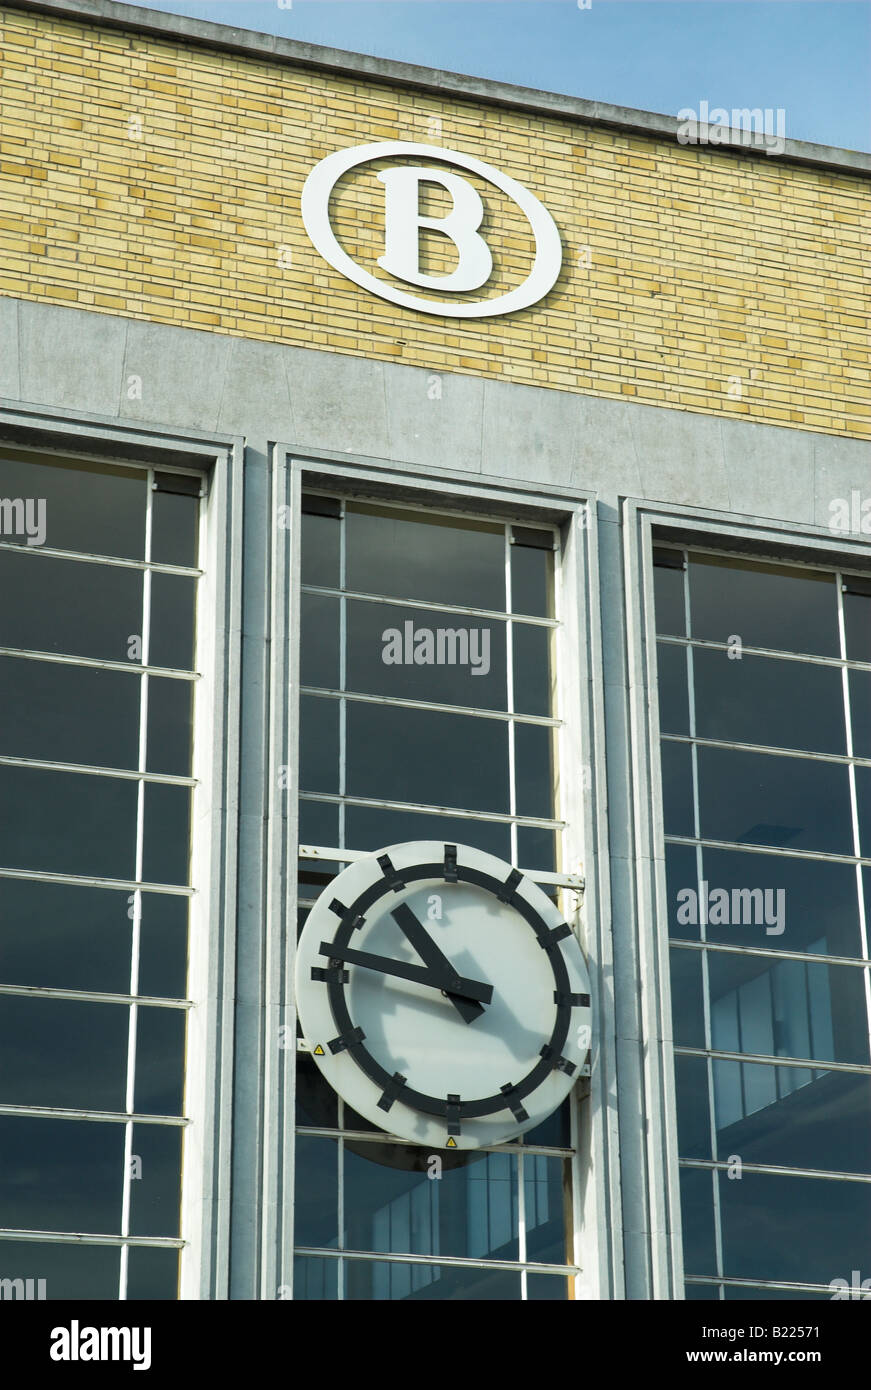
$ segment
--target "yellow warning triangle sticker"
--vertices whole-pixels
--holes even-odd
[[[322,1045],[318,1044],[314,1050],[314,1055],[322,1056],[325,1055]]]
[[[452,1136],[448,1138],[446,1147],[451,1148],[455,1148],[457,1147],[455,1139]]]

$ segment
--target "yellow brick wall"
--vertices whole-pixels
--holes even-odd
[[[0,6],[0,294],[402,363],[858,437],[871,433],[867,250],[871,237],[871,184],[868,179],[694,146],[323,73]],[[314,163],[335,150],[380,139],[413,139],[482,158],[528,186],[552,212],[564,240],[564,270],[547,299],[518,314],[479,321],[452,320],[401,309],[360,290],[325,263],[306,237],[298,207],[303,182]],[[384,247],[370,167],[336,190],[337,228],[346,248],[374,258]],[[522,217],[488,190],[496,276],[516,283],[529,263],[530,239]]]

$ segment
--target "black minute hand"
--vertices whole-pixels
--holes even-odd
[[[391,913],[409,942],[426,965],[438,975],[452,981],[456,978],[456,971],[449,960],[429,935],[407,904],[403,903]],[[469,1023],[484,1012],[483,1005],[474,1001],[482,996],[471,996],[450,985],[441,984],[444,992],[464,1020]],[[492,997],[492,988],[490,988],[490,997],[485,1001],[489,1003]]]
[[[346,948],[340,948],[328,942],[320,942],[320,953],[331,959],[362,966],[384,974],[392,975],[431,987],[450,991],[471,999],[479,999],[489,1003],[492,998],[492,986],[457,976],[451,967],[447,972],[436,972],[427,967],[422,967],[375,954]]]

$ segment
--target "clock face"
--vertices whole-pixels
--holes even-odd
[[[353,863],[334,879],[311,910],[298,943],[296,967],[297,1001],[302,1032],[324,1077],[345,1101],[373,1124],[397,1136],[441,1148],[473,1148],[505,1142],[540,1123],[558,1107],[580,1074],[587,1074],[591,1034],[588,974],[578,942],[556,907],[534,883],[502,860],[469,847],[432,840],[396,845]]]

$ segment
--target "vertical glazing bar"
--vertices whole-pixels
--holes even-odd
[[[835,576],[838,604],[839,642],[840,655],[844,664],[842,668],[843,693],[846,735],[846,751],[849,758],[849,781],[853,842],[853,852],[857,857],[861,854],[854,744],[852,726],[849,669],[847,664],[846,627],[843,596],[844,590],[844,577],[838,571]],[[865,901],[862,864],[857,863],[855,867],[861,947],[864,960],[869,958],[868,929]],[[866,969],[863,973],[866,999],[866,1017],[868,1026],[869,1044],[871,1046],[871,973]]]
[[[151,590],[151,571],[149,567],[152,547],[153,496],[155,486],[153,470],[148,470],[146,491],[145,568],[143,572],[143,598],[141,642],[141,662],[144,668],[149,662]],[[128,1045],[125,1108],[127,1114],[134,1113],[135,1071],[138,1007],[135,1003],[130,1006],[128,1025]],[[125,1125],[125,1135],[121,1235],[130,1235],[131,1175],[133,1124],[128,1121]],[[138,980],[142,901],[142,891],[136,888],[133,895],[133,914],[131,948],[130,994],[134,996],[138,993]],[[148,675],[143,673],[140,677],[139,735],[137,769],[141,774],[147,770]],[[143,874],[145,781],[140,778],[137,785],[135,880],[141,883]],[[124,1243],[120,1253],[119,1301],[126,1301],[129,1247]]]
[[[345,595],[346,583],[346,515],[344,503],[342,503],[340,521],[339,580],[339,586],[342,592],[339,600],[340,610],[339,655],[339,688],[342,693],[339,700],[339,772],[338,843],[340,847],[345,848],[345,806],[344,799],[347,791],[346,782],[347,703],[344,697],[346,687],[347,665],[347,599]]]
[[[518,1187],[518,1259],[525,1264],[527,1257],[526,1220],[525,1183],[525,1156],[522,1152],[517,1157]],[[521,1299],[526,1302],[528,1295],[527,1272],[525,1268],[521,1271]]]
[[[507,710],[510,714],[514,714],[513,655],[513,624],[509,616],[505,632],[506,652]],[[511,718],[508,723],[508,740],[510,813],[513,818],[516,814],[515,747],[515,722]],[[510,614],[512,609],[511,558],[511,527],[506,523],[504,530],[505,596],[506,612]],[[518,836],[516,823],[512,821],[510,828],[510,861],[515,867],[518,863]]]
[[[344,1139],[340,1136],[337,1141],[337,1172],[338,1176],[337,1193],[337,1247],[340,1251],[344,1249],[345,1239],[344,1165]],[[340,1255],[336,1262],[337,1300],[344,1301],[344,1260]],[[338,1101],[337,1119],[339,1130],[344,1131],[345,1123],[344,1102],[339,1096]]]

